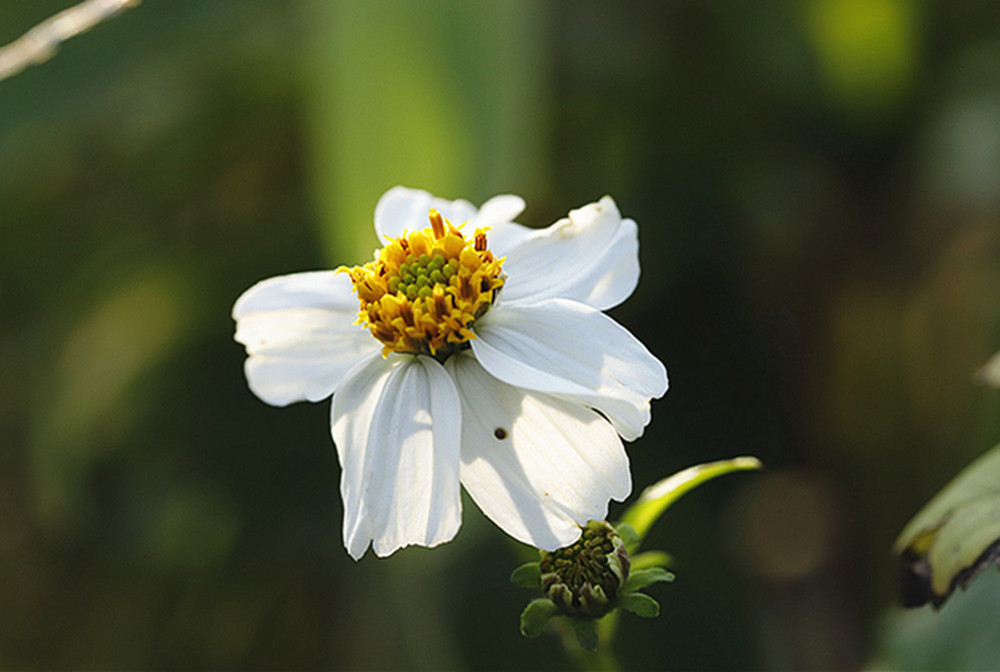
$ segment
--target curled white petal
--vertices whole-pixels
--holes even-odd
[[[570,212],[569,216],[544,229],[531,231],[510,248],[496,251],[507,257],[504,267],[508,277],[501,296],[503,301],[538,300],[548,298],[564,298],[576,300],[602,310],[618,305],[633,293],[639,277],[638,244],[637,226],[633,220],[622,219],[614,200],[606,195],[601,200]]]
[[[332,413],[332,432],[342,467],[341,490],[345,510],[343,532],[345,545],[352,558],[361,559],[370,543],[378,556],[386,556],[407,545],[434,546],[452,539],[460,527],[461,509],[459,478],[460,404],[454,383],[440,363],[428,357],[391,355],[387,360],[376,355],[358,364],[349,373],[334,398]]]
[[[489,247],[497,257],[504,257],[508,250],[518,247],[534,230],[512,221],[525,209],[525,202],[521,197],[514,195],[499,195],[490,199],[481,207],[473,221],[470,229],[473,233],[477,228],[488,228],[487,235]]]
[[[525,201],[519,196],[507,194],[492,197],[481,206],[472,221],[474,227],[481,227],[494,226],[511,222],[525,210]]]
[[[272,405],[282,406],[298,401],[318,401],[329,397],[336,389],[344,374],[360,359],[381,348],[368,331],[355,324],[359,304],[351,292],[351,284],[348,276],[330,271],[318,271],[276,277],[258,283],[246,291],[233,306],[233,318],[237,321],[235,339],[244,345],[249,356],[245,363],[245,371],[249,387],[260,399]]]
[[[461,200],[450,201],[435,197],[426,191],[397,186],[392,188],[381,197],[376,206],[374,219],[376,232],[380,240],[385,244],[389,237],[399,237],[405,231],[411,231],[429,226],[428,212],[432,208],[437,209],[443,216],[457,226],[474,218],[478,211],[469,201]]]
[[[470,342],[475,357],[487,371],[504,382],[514,386],[562,396],[599,410],[614,424],[616,430],[627,440],[637,439],[650,419],[649,399],[663,396],[668,386],[666,368],[630,332],[600,311],[580,303],[563,299],[551,299],[532,304],[498,304],[474,325],[477,338]]]
[[[503,530],[520,541],[548,551],[576,542],[586,521],[606,518],[609,499],[624,500],[632,490],[628,459],[618,435],[604,419],[590,409],[553,396],[521,390],[497,380],[467,354],[449,358],[444,366],[454,378],[462,404],[461,482],[482,511]]]

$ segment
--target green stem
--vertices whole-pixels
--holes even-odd
[[[557,632],[561,640],[564,650],[576,665],[578,669],[584,672],[619,672],[622,668],[613,650],[612,639],[614,623],[609,630],[604,623],[610,619],[614,619],[614,615],[605,616],[598,625],[598,631],[601,638],[596,651],[587,651],[580,646],[570,621],[566,618],[553,619],[550,623]]]
[[[618,610],[614,610],[602,618],[598,625],[598,631],[600,642],[602,647],[606,647],[610,650],[612,648],[614,637],[617,631],[619,616]]]

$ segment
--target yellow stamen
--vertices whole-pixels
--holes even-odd
[[[429,213],[430,226],[389,239],[385,247],[377,251],[372,262],[351,268],[342,267],[337,271],[348,273],[360,303],[358,324],[366,326],[383,345],[383,357],[393,352],[430,354],[442,358],[476,336],[470,328],[474,321],[488,311],[504,283],[502,269],[503,259],[496,259],[488,248],[485,229],[479,229],[470,241],[434,208]]]
[[[443,219],[439,212],[435,209],[431,209],[429,212],[429,218],[435,239],[441,239],[445,234]]]

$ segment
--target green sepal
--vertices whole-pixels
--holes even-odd
[[[541,588],[541,577],[540,564],[538,561],[524,564],[518,567],[510,574],[510,582],[519,587],[526,588]]]
[[[632,526],[626,523],[619,523],[613,526],[616,532],[623,542],[629,554],[632,555],[638,550],[641,542],[638,535]]]
[[[590,651],[596,651],[599,641],[594,619],[573,619],[573,628],[578,642],[583,649]]]
[[[660,607],[657,601],[648,595],[641,593],[630,593],[619,596],[618,605],[621,609],[632,612],[638,616],[645,618],[653,618],[658,616],[660,612]]]
[[[524,636],[532,638],[540,636],[544,630],[549,620],[554,617],[561,614],[559,608],[550,600],[546,598],[538,598],[529,603],[521,614],[520,625],[521,632]]]
[[[660,567],[653,567],[631,572],[622,588],[622,593],[630,593],[658,582],[672,582],[676,576]]]
[[[655,550],[651,550],[632,556],[631,561],[631,567],[632,571],[654,567],[667,567],[672,564],[673,560],[671,555],[663,551]]]
[[[620,522],[632,526],[640,542],[658,518],[678,499],[690,490],[707,481],[734,471],[762,469],[762,464],[756,457],[740,457],[732,459],[714,462],[695,466],[677,473],[645,489],[635,503],[627,509]]]

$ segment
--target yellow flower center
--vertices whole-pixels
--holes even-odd
[[[374,261],[351,268],[342,267],[337,271],[349,273],[360,304],[358,324],[365,326],[383,345],[383,357],[392,352],[429,354],[442,359],[476,335],[469,329],[473,322],[487,312],[504,282],[502,271],[503,258],[497,260],[487,248],[485,229],[477,229],[471,241],[432,208],[429,213],[430,226],[393,238],[381,249],[376,252]]]

